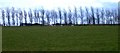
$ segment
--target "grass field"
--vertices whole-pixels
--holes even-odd
[[[3,27],[2,30],[3,36],[2,34],[3,43],[2,41],[3,46],[2,50],[5,51],[117,51],[118,49],[118,26],[61,26],[63,27],[59,26],[24,26],[20,27]]]

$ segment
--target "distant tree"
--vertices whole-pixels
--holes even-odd
[[[57,12],[53,10],[51,11],[52,23],[53,21],[55,25],[56,24],[57,16]]]
[[[106,23],[104,24],[109,24],[109,10],[105,10],[105,19]]]
[[[8,20],[8,26],[10,26],[10,9],[8,7],[6,11],[6,16]]]
[[[12,25],[15,25],[15,11],[13,6],[12,8],[12,22],[13,20]]]
[[[118,18],[119,14],[120,13],[116,13],[119,12],[115,9],[116,10],[112,10],[113,14],[114,25],[115,24],[119,24],[119,16]]]
[[[58,8],[58,12],[60,20],[60,24],[62,24],[62,13],[60,8]]]
[[[67,24],[73,25],[71,24],[78,24],[79,20],[81,23],[82,24],[86,23],[89,24],[94,24],[92,25],[98,24],[102,24],[100,23],[105,24],[120,24],[120,17],[119,13],[120,15],[119,11],[120,13],[120,8],[116,9],[104,9],[102,8],[101,10],[97,8],[98,9],[94,9],[92,6],[89,11],[89,8],[85,7],[85,9],[82,9],[82,7],[79,8],[79,13],[78,10],[75,6],[72,12],[72,9],[69,9],[67,12],[64,8],[63,12],[59,7],[58,10],[59,11],[51,10],[51,11],[43,9],[44,8],[37,10],[38,9],[33,10],[33,13],[31,9],[27,12],[28,11],[24,10],[22,11],[21,9],[15,10],[15,9],[13,6],[12,9],[6,8],[6,10],[2,10],[1,12],[2,14],[1,13],[3,24],[3,26],[8,25],[6,26],[11,26],[11,25],[15,26],[17,24],[18,27],[20,22],[20,26],[22,22],[23,24],[23,19],[25,22],[26,23],[30,21],[31,25],[32,24],[34,20],[36,24],[37,23],[39,22],[40,24],[41,20],[43,25],[47,24],[50,25],[52,19],[52,23],[56,24],[60,24],[58,23],[62,24],[62,21],[64,21],[64,24],[68,25]],[[27,20],[27,15],[29,18],[29,20]],[[80,21],[79,19],[80,17]],[[6,20],[7,18],[7,22]]]
[[[18,22],[19,24],[18,20],[19,16],[18,17],[18,12],[17,10],[15,14],[16,18],[16,23],[18,27]]]
[[[99,9],[97,7],[96,11],[97,23],[98,24],[100,24],[100,18]]]
[[[57,24],[57,21],[58,15],[56,11],[55,12],[54,16],[55,14],[55,21]]]
[[[120,0],[118,3],[118,24],[120,24]]]
[[[89,14],[88,9],[89,8],[85,7],[86,12],[87,24],[90,24],[90,15]]]
[[[50,24],[50,12],[48,11],[46,11],[47,23],[49,26]]]
[[[63,13],[64,15],[64,22],[66,26],[67,24],[67,13],[65,9]]]
[[[113,19],[114,21],[113,17],[113,13],[112,10],[108,10],[110,11],[109,17],[110,17],[109,21],[110,23],[108,24],[113,24]]]
[[[42,22],[43,26],[45,24],[44,17],[45,10],[43,9],[41,9],[41,14]]]
[[[57,19],[58,16],[56,11],[54,11],[54,22],[56,25]]]
[[[38,9],[36,12],[36,17],[37,15],[36,19],[38,23],[38,19],[40,22],[40,17]]]
[[[78,8],[74,7],[74,23],[77,24],[78,24],[78,20],[77,9]]]
[[[54,23],[53,24],[54,21],[54,16],[53,11],[50,11],[50,19],[52,23],[53,25]]]
[[[2,14],[3,26],[5,26],[5,12],[6,11],[2,10]]]
[[[95,24],[95,22],[94,11],[93,7],[91,7],[92,16],[91,14],[92,18],[92,23]]]
[[[72,24],[71,17],[72,19],[72,13],[70,9],[69,8],[68,16],[69,20],[69,24]]]
[[[103,25],[105,21],[104,18],[104,9],[102,7],[101,13],[101,17],[100,15],[102,22]]]
[[[27,13],[24,9],[24,15],[25,23],[27,23]]]
[[[20,10],[19,15],[19,20],[20,22],[19,21],[20,24],[23,23],[23,14],[22,10]]]
[[[112,21],[113,23],[111,24],[115,24],[115,13],[113,9],[112,10],[112,15],[113,19],[112,17],[113,20]]]
[[[35,12],[37,12],[35,8],[34,13],[34,20],[36,24],[37,20],[36,21],[37,17],[37,13]]]
[[[41,21],[41,14],[40,10],[42,9],[38,9],[37,12],[38,22],[40,25]]]
[[[34,17],[35,23],[37,23],[39,18],[39,11],[35,9],[34,12]]]
[[[31,25],[33,21],[33,20],[32,16],[33,17],[31,8],[28,13],[28,14],[30,21]]]
[[[83,20],[83,11],[81,6],[80,8],[80,13],[81,23],[82,25],[84,21]],[[88,16],[88,11],[86,7],[86,12],[87,12],[86,16]],[[87,18],[88,20],[88,17]]]

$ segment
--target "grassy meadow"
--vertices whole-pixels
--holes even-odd
[[[117,51],[118,49],[118,26],[22,26],[20,27],[2,27],[2,50],[5,51]]]

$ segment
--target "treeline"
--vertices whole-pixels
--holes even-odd
[[[69,9],[67,10],[58,8],[57,10],[45,10],[44,8],[40,9],[29,9],[29,11],[23,10],[22,10],[17,9],[16,11],[14,7],[10,8],[12,9],[6,8],[8,9],[2,9],[1,13],[2,17],[2,22],[3,24],[1,25],[6,26],[17,26],[30,25],[34,24],[39,25],[80,25],[89,24],[87,25],[92,24],[92,25],[99,24],[120,24],[118,23],[119,19],[118,21],[118,16],[117,9],[113,9],[95,8],[92,7],[88,8],[87,7],[83,8],[82,7],[78,8],[75,7],[74,9]]]

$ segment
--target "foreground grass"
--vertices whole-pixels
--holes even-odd
[[[118,49],[118,43],[117,45],[118,41],[117,41],[118,39],[118,26],[61,26],[63,27],[59,26],[54,26],[56,27],[52,26],[24,26],[22,27],[3,27],[3,51],[117,51]]]

